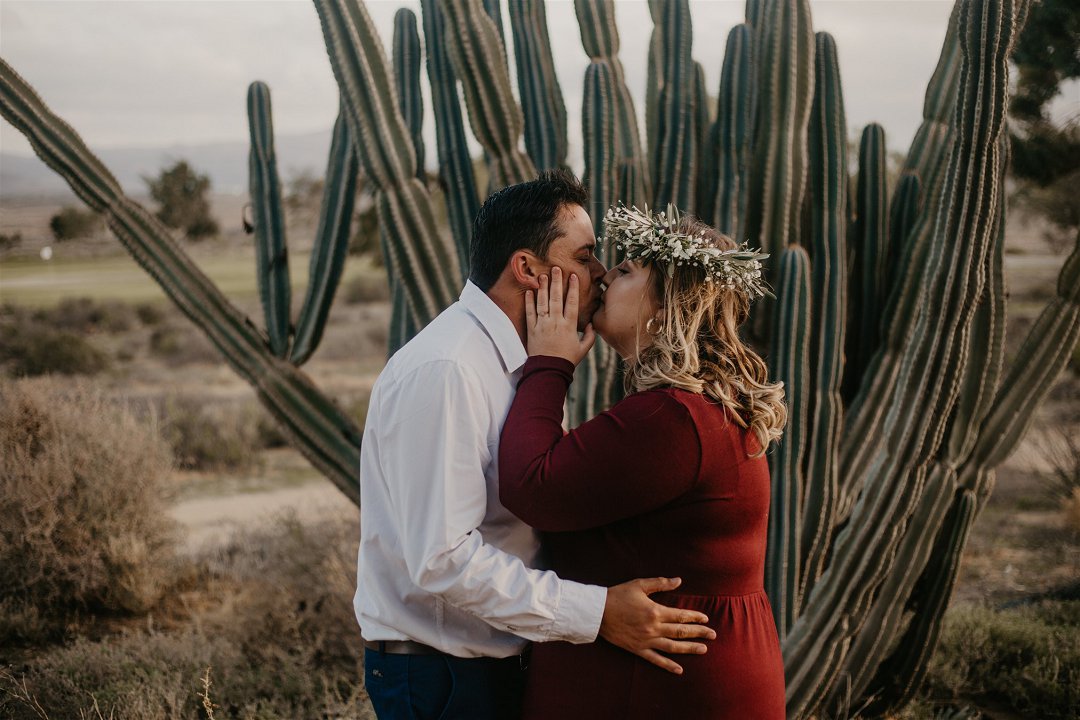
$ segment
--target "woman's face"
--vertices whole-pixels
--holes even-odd
[[[658,317],[660,302],[656,295],[651,267],[645,267],[633,260],[625,260],[605,274],[603,281],[605,289],[600,306],[591,319],[597,333],[626,360],[632,360],[640,351],[651,344],[652,339],[646,329],[649,318]]]

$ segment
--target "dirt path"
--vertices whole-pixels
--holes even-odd
[[[237,531],[269,523],[282,516],[292,514],[303,523],[314,523],[326,520],[354,517],[358,511],[351,501],[327,480],[316,480],[297,487],[282,488],[220,496],[197,497],[177,503],[167,513],[186,528],[188,549],[196,550],[207,545],[221,544]]]

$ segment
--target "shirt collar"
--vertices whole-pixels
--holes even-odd
[[[516,329],[508,316],[491,298],[470,280],[467,280],[459,299],[467,310],[476,318],[493,342],[508,373],[516,372],[526,362],[527,354]]]

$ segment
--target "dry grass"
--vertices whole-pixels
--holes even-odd
[[[1060,601],[1044,601],[1014,608],[1000,610],[979,606],[962,606],[951,608],[946,615],[941,641],[931,663],[927,678],[927,694],[934,698],[980,700],[990,705],[999,705],[1024,717],[1037,717],[1048,720],[1080,717],[1080,608],[1080,599]]]
[[[174,528],[165,519],[162,492],[171,469],[170,450],[158,435],[155,425],[110,402],[85,383],[64,383],[52,378],[16,381],[0,380],[0,510],[0,640],[32,641],[60,633],[80,613],[143,613],[160,599],[173,573]]]
[[[208,717],[208,707],[220,717],[274,719],[334,718],[368,720],[375,718],[362,688],[362,657],[359,633],[350,603],[355,582],[356,523],[326,523],[309,528],[285,517],[270,528],[237,536],[228,544],[193,560],[193,576],[172,600],[173,626],[157,629],[151,615],[144,624],[98,640],[81,637],[67,647],[39,654],[17,675],[0,676],[0,715],[16,720],[48,718],[115,717],[136,720],[180,720]]]

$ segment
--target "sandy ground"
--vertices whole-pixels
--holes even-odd
[[[178,502],[167,513],[185,527],[188,548],[193,551],[225,542],[238,530],[254,528],[262,524],[270,523],[283,516],[291,516],[306,524],[315,524],[331,519],[345,519],[356,516],[359,511],[346,496],[328,481],[315,480],[296,487],[291,487],[213,497],[200,497]]]

